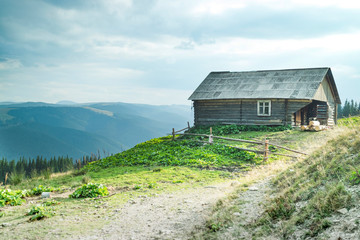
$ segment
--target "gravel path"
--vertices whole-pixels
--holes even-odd
[[[227,193],[231,192],[234,188],[230,182],[218,184],[170,194],[164,194],[153,197],[148,197],[144,196],[130,201],[121,209],[115,210],[115,215],[111,218],[112,223],[104,227],[99,231],[94,232],[87,236],[83,236],[74,239],[131,239],[135,240],[148,239],[187,239],[190,234],[195,229],[197,225],[203,225],[213,206],[218,199],[225,197]]]

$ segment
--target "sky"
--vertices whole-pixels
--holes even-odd
[[[39,101],[53,103],[64,100],[79,102],[123,102],[161,105],[168,104],[192,104],[187,99],[204,78],[212,71],[242,71],[320,67],[331,67],[342,102],[349,98],[360,102],[360,1],[334,0],[155,0],[0,0],[0,101]]]

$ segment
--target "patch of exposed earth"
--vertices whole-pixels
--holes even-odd
[[[214,204],[220,199],[226,196],[226,194],[234,190],[235,182],[229,182],[197,188],[189,190],[180,191],[169,194],[163,194],[152,197],[145,196],[141,196],[135,199],[131,200],[120,209],[115,209],[113,215],[110,219],[111,223],[105,226],[100,230],[94,231],[88,235],[74,238],[75,239],[141,239],[187,239],[196,226],[203,226]]]

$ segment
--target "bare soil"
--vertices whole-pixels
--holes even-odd
[[[207,217],[216,201],[224,197],[234,189],[234,182],[229,182],[186,190],[170,194],[162,194],[154,197],[142,196],[129,201],[120,209],[115,209],[110,220],[110,224],[106,225],[100,230],[93,231],[87,236],[76,237],[72,239],[132,239],[136,240],[147,239],[188,239],[192,231],[198,226],[204,225]]]

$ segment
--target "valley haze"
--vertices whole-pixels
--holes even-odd
[[[77,159],[85,155],[98,154],[104,156],[123,151],[137,144],[156,137],[160,137],[169,134],[173,128],[179,129],[187,126],[187,121],[192,122],[193,115],[190,106],[182,105],[156,105],[136,104],[117,102],[79,103],[68,101],[62,101],[55,104],[40,102],[24,102],[20,103],[10,102],[0,102],[0,158],[4,157],[10,160],[22,157],[31,158],[38,156],[49,158],[56,156],[67,156]]]

